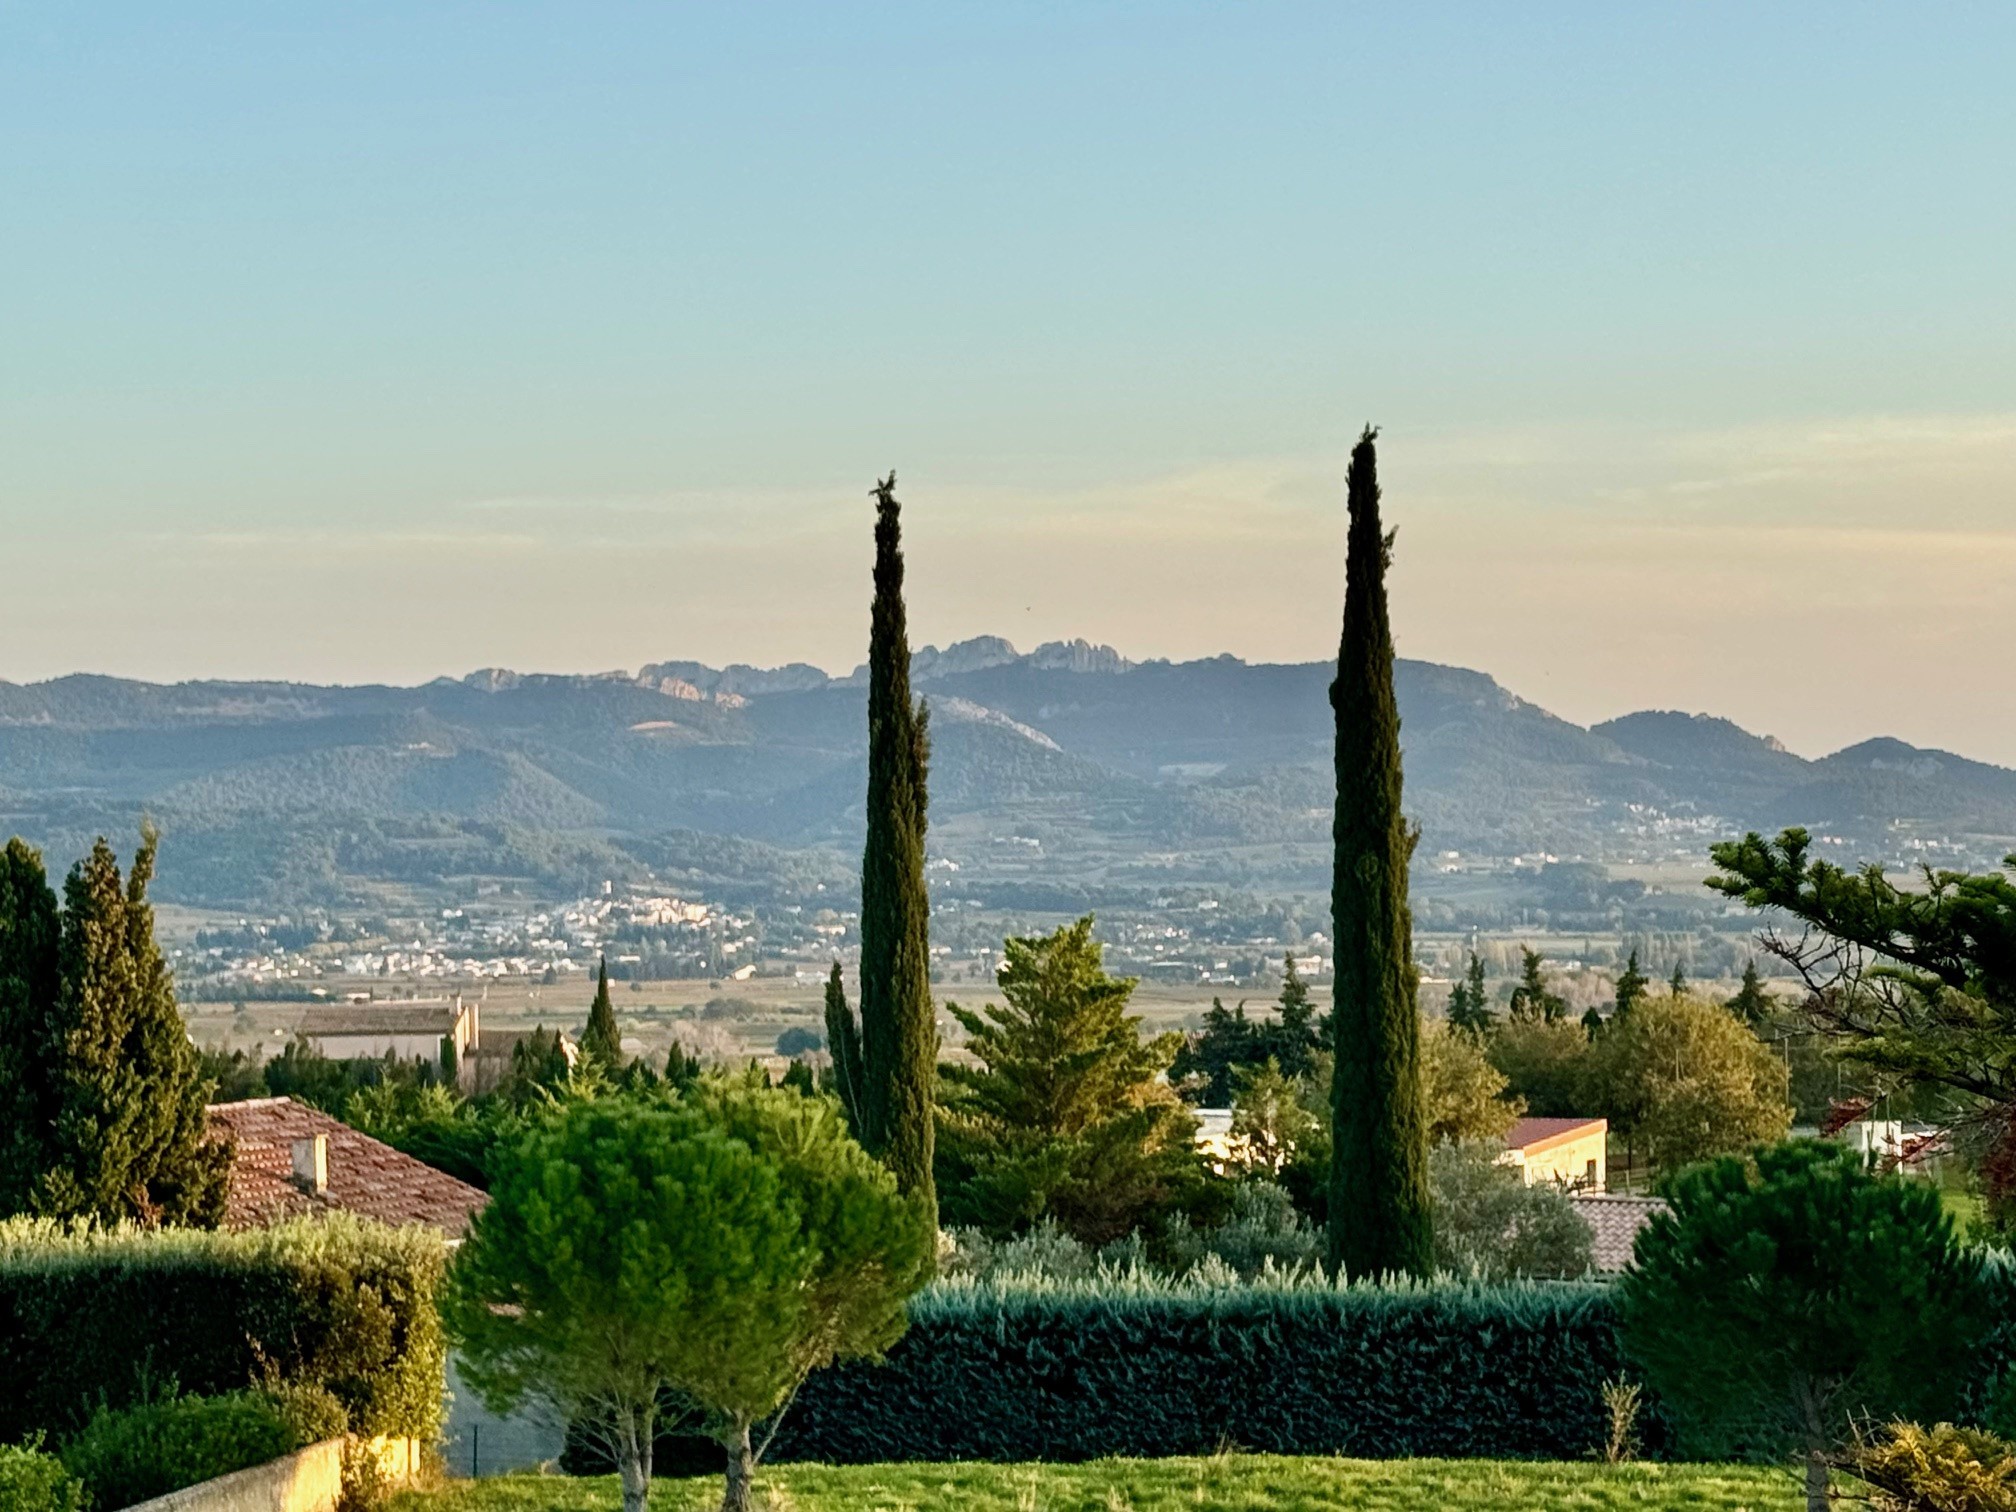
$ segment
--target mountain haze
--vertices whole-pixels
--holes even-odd
[[[244,904],[342,894],[364,883],[497,875],[564,887],[722,850],[714,835],[756,844],[765,865],[812,850],[811,868],[840,877],[861,833],[865,682],[802,664],[770,669],[668,660],[631,672],[542,676],[495,668],[410,688],[203,681],[164,685],[85,675],[0,688],[0,822],[69,855],[97,832],[128,833],[148,814],[169,834],[163,895]],[[914,677],[933,710],[932,848],[980,878],[1004,871],[1114,883],[1165,875],[1307,888],[1326,839],[1331,799],[1329,664],[1250,665],[1231,657],[1134,664],[1109,647],[1057,642],[1025,655],[997,636],[917,652]],[[1397,666],[1410,809],[1424,825],[1423,854],[1576,856],[1611,861],[1704,852],[1709,838],[1798,822],[1839,838],[1852,858],[1942,842],[1954,855],[1998,858],[2016,832],[2016,771],[1880,739],[1811,762],[1722,718],[1647,711],[1584,729],[1518,697],[1481,672],[1405,660]]]

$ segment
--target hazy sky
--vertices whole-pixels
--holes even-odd
[[[675,657],[852,666],[865,645],[872,476],[894,464],[906,502],[916,639],[1091,637],[1138,656],[1312,659],[1333,653],[1341,599],[1342,459],[1362,422],[1381,423],[1401,651],[1488,670],[1517,692],[1581,721],[1653,705],[1724,713],[1812,755],[1879,731],[2016,764],[2016,11],[2004,5],[878,5],[0,4],[0,679],[70,672],[410,681],[487,664],[580,671]]]

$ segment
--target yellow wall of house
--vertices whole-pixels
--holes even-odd
[[[1602,1191],[1607,1189],[1607,1130],[1600,1124],[1586,1133],[1563,1139],[1537,1151],[1527,1150],[1521,1163],[1527,1184],[1556,1183],[1578,1185],[1584,1189]]]

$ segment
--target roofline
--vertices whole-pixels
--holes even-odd
[[[1587,1137],[1593,1132],[1600,1131],[1607,1134],[1608,1126],[1606,1118],[1592,1118],[1577,1122],[1574,1127],[1542,1136],[1520,1145],[1510,1146],[1513,1151],[1523,1153],[1543,1152],[1560,1144]]]

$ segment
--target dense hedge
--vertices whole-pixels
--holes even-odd
[[[70,1233],[27,1221],[0,1224],[0,1443],[42,1430],[57,1438],[77,1431],[99,1405],[122,1406],[170,1388],[209,1396],[272,1380],[324,1388],[341,1403],[355,1432],[433,1437],[439,1425],[446,1355],[434,1301],[446,1253],[438,1235],[422,1228],[398,1231],[336,1215],[245,1233],[103,1231]]]
[[[882,1366],[847,1366],[809,1379],[779,1434],[774,1457],[839,1462],[963,1459],[1072,1461],[1112,1455],[1146,1457],[1206,1453],[1225,1445],[1276,1453],[1578,1458],[1603,1441],[1603,1381],[1623,1374],[1608,1293],[1602,1285],[1562,1283],[1337,1288],[1308,1280],[1219,1285],[1131,1279],[1088,1283],[938,1283],[913,1303],[911,1328]],[[1640,1424],[1650,1450],[1664,1447],[1664,1427],[1651,1407]]]

